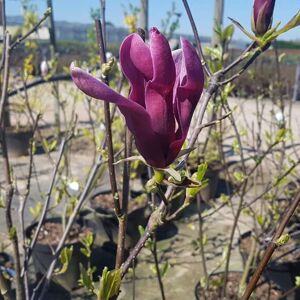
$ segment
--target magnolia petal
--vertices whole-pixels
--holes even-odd
[[[132,36],[130,48],[130,57],[127,59],[131,60],[134,65],[145,77],[147,81],[152,79],[153,77],[153,72],[152,59],[149,47],[142,39],[138,34],[133,34]]]
[[[144,76],[137,68],[131,58],[131,50],[132,44],[139,44],[137,34],[132,34],[125,38],[120,47],[120,63],[123,71],[125,75],[129,81],[131,86],[131,90],[129,98],[133,100],[143,106],[145,106],[144,101],[144,80],[145,82]]]
[[[167,39],[161,34],[157,28],[151,28],[149,36],[150,36],[150,50],[153,63],[153,73],[154,71],[152,82],[156,84],[162,88],[161,92],[166,94],[170,92],[174,84],[176,75],[175,68],[174,60],[173,59],[171,50]]]
[[[71,68],[71,74],[73,81],[79,89],[89,96],[101,100],[116,104],[125,118],[127,126],[134,136],[137,148],[141,154],[149,164],[158,167],[165,167],[165,155],[164,157],[165,150],[161,148],[159,136],[154,132],[149,114],[147,112],[142,106],[135,102],[125,98],[91,75],[83,70],[72,65]]]
[[[176,74],[176,80],[177,80],[179,76],[181,71],[182,57],[182,49],[178,49],[173,51],[172,50],[172,55],[175,66]]]
[[[145,102],[148,104],[146,109],[151,119],[152,125],[153,130],[161,137],[161,144],[166,146],[166,150],[165,153],[167,153],[169,144],[174,137],[175,129],[175,120],[173,112],[172,93],[165,95],[160,94],[159,89],[154,83],[150,82],[146,85]]]
[[[138,106],[133,102],[128,100],[110,88],[102,82],[87,72],[77,67],[72,63],[70,68],[72,79],[78,88],[90,97],[98,99],[117,104],[123,101],[130,103],[127,105]]]
[[[186,40],[182,39],[181,42],[183,51],[182,52],[182,57],[181,68],[179,76],[179,82],[174,91],[174,112],[179,126],[177,134],[178,138],[185,137],[187,135],[190,123],[193,113],[202,93],[204,85],[204,74],[201,62],[197,53],[194,47]],[[179,65],[179,61],[177,64]]]
[[[275,4],[275,0],[256,0],[254,1],[253,10],[253,30],[256,34],[261,35],[262,35],[268,31],[272,24],[273,14]]]

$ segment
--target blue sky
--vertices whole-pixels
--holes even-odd
[[[85,23],[91,22],[90,13],[91,8],[97,8],[99,4],[100,0],[53,0],[55,19],[60,20],[73,21]],[[212,24],[214,0],[189,0],[190,7],[195,18],[200,35],[210,35],[212,31]],[[246,27],[250,28],[252,4],[253,0],[225,0],[225,24],[229,24],[227,17],[231,17],[239,21]],[[123,6],[127,7],[129,3],[135,5],[139,5],[139,0],[107,0],[107,19],[118,26],[123,26]],[[274,22],[287,22],[300,8],[300,0],[277,0],[274,17]],[[149,19],[150,26],[155,26],[159,27],[163,18],[165,18],[166,13],[171,7],[173,0],[149,0],[150,11],[149,15]],[[180,0],[175,1],[178,11],[183,13],[180,23],[179,33],[191,33],[190,25],[184,12],[183,6]],[[17,15],[21,14],[20,0],[6,0],[7,15]],[[300,26],[282,36],[282,39],[296,39],[300,40]],[[32,3],[36,5],[40,14],[46,9],[46,0],[32,0]],[[237,30],[234,37],[238,39],[242,38],[245,39],[241,33]]]

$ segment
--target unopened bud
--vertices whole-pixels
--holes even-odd
[[[112,69],[113,66],[115,62],[115,58],[113,57],[111,57],[107,63],[103,64],[102,63],[101,70],[102,75],[104,78],[108,76],[108,75]]]
[[[157,184],[154,178],[151,178],[146,184],[145,188],[147,193],[154,193],[158,192],[158,189]]]
[[[40,69],[40,70],[42,77],[46,77],[47,76],[49,72],[49,68],[48,63],[46,60],[44,60],[41,62]]]
[[[155,168],[154,173],[154,179],[157,184],[163,183],[162,182],[164,179],[165,175],[163,171],[157,170]]]
[[[255,0],[254,3],[253,7],[252,28],[253,32],[258,36],[262,36],[263,35],[270,29],[272,25],[273,13],[275,4],[275,0]]]

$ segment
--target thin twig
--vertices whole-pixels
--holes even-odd
[[[51,10],[47,9],[43,16],[36,25],[32,28],[26,33],[22,36],[18,37],[14,42],[13,41],[9,48],[10,51],[14,50],[14,48],[15,48],[25,40],[34,32],[38,29],[41,24],[50,16],[51,12]]]
[[[7,91],[8,87],[10,66],[9,64],[10,58],[9,54],[10,40],[10,36],[8,33],[5,37],[5,49],[3,49],[5,57],[3,76],[3,81],[1,98],[0,105],[0,121],[1,127],[2,148],[2,152],[4,163],[4,169],[6,185],[6,206],[5,210],[6,216],[6,223],[9,237],[12,242],[13,249],[15,258],[16,276],[16,300],[23,300],[24,294],[24,289],[23,282],[21,276],[20,254],[19,250],[17,229],[14,225],[12,218],[11,209],[13,198],[14,193],[14,189],[11,176],[10,164],[7,150],[6,137],[6,130],[3,117],[4,115],[4,108],[7,102]]]
[[[211,71],[210,71],[204,55],[202,49],[201,43],[197,29],[196,25],[189,7],[187,0],[182,0],[183,3],[186,11],[192,28],[196,43],[199,56],[201,59],[202,64],[207,76],[211,77],[212,75]]]
[[[263,271],[267,265],[271,257],[274,252],[279,246],[277,242],[278,240],[282,235],[286,227],[300,202],[300,192],[299,190],[291,205],[287,211],[284,215],[272,239],[272,240],[265,251],[263,256],[259,264],[256,269],[254,274],[251,279],[246,289],[244,294],[241,299],[241,300],[245,300],[249,299],[256,286],[257,283]]]
[[[14,96],[20,92],[24,91],[42,84],[46,84],[51,82],[64,81],[69,81],[71,80],[71,76],[68,74],[58,74],[60,75],[56,75],[49,77],[51,78],[44,79],[46,78],[40,78],[36,79],[31,82],[27,84],[25,84],[20,87],[8,92],[8,97]]]
[[[119,223],[118,234],[117,250],[116,261],[116,266],[115,264],[116,269],[120,268],[123,262],[124,258],[125,241],[126,235],[127,224],[128,202],[130,190],[130,185],[129,187],[130,179],[130,162],[125,160],[123,167],[123,182],[122,195],[121,212],[122,216],[118,218]],[[132,135],[128,129],[126,129],[125,140],[125,158],[130,157],[132,150]]]
[[[25,208],[30,192],[32,175],[33,167],[33,160],[34,152],[33,154],[34,142],[34,135],[38,126],[38,123],[40,119],[41,116],[42,115],[38,114],[34,125],[33,131],[33,135],[30,141],[29,163],[29,166],[25,193],[21,198],[19,209],[19,215],[21,226],[21,241],[22,239],[23,247],[26,254],[25,232],[24,221],[24,214]],[[24,272],[24,283],[25,293],[26,299],[29,299],[29,289],[28,272]],[[24,259],[23,266],[24,264],[24,270],[27,270],[26,264],[27,267],[28,262],[27,255],[24,255]]]
[[[9,65],[10,59],[10,54],[9,50],[10,40],[11,38],[9,34],[8,33],[5,37],[5,41],[4,45],[6,47],[3,49],[4,57],[4,64],[3,79],[1,95],[0,106],[0,124],[2,124],[4,117],[4,112],[6,107],[7,101],[7,96],[9,80],[9,73],[10,69]]]
[[[2,33],[4,45],[3,44],[3,49],[6,49],[5,43],[6,41],[5,37],[6,35],[6,28],[7,24],[6,15],[6,9],[5,0],[0,0],[1,13],[2,25]],[[4,65],[5,59],[5,54],[3,50],[1,57],[0,67],[0,71],[2,71]]]
[[[27,255],[27,259],[29,262],[32,253],[36,244],[38,236],[40,232],[41,228],[44,223],[50,204],[51,197],[54,186],[56,180],[56,176],[59,169],[60,163],[64,153],[66,145],[70,140],[74,134],[70,134],[68,137],[64,138],[63,139],[61,143],[57,161],[56,162],[51,178],[51,181],[48,189],[47,196],[47,197],[44,203],[43,209],[41,213],[41,216],[34,232],[33,238],[32,238],[30,246],[28,249]]]
[[[154,232],[153,237],[153,245],[152,252],[151,250],[154,260],[154,261],[155,266],[156,274],[158,281],[161,294],[161,296],[162,300],[166,300],[164,289],[164,287],[163,283],[159,266],[159,264],[157,252],[157,242],[156,237]]]
[[[115,171],[114,160],[114,154],[112,137],[111,122],[110,110],[110,106],[108,102],[104,102],[105,125],[106,129],[106,135],[108,154],[108,164],[111,187],[112,192],[115,204],[115,210],[117,216],[121,216],[121,212],[117,184]],[[105,45],[102,28],[101,21],[99,20],[95,20],[97,42],[99,49],[101,64],[106,64],[106,58]],[[108,78],[102,78],[105,84],[109,84]]]

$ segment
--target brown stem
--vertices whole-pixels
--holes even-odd
[[[199,193],[198,192],[197,199],[197,209],[199,225],[199,239],[201,256],[201,260],[206,286],[208,283],[208,275],[206,261],[205,253],[204,249],[203,236],[203,220],[201,210],[201,197]]]
[[[24,91],[42,84],[47,84],[51,82],[65,81],[69,81],[71,80],[71,76],[67,74],[58,74],[46,79],[44,78],[40,78],[36,79],[31,82],[27,84],[27,83],[18,88],[16,88],[8,92],[8,97],[14,96],[20,92]]]
[[[37,24],[26,33],[22,36],[17,38],[10,46],[10,51],[11,51],[15,48],[21,43],[28,38],[31,34],[35,32],[43,22],[47,19],[51,12],[50,10],[47,10]]]
[[[28,249],[26,256],[28,263],[30,259],[35,246],[37,241],[38,236],[46,218],[50,203],[51,199],[52,190],[53,190],[56,178],[57,173],[60,165],[61,160],[63,156],[67,142],[73,137],[72,133],[69,137],[65,138],[62,140],[59,152],[58,158],[52,173],[51,180],[48,190],[47,195],[40,218],[35,231],[29,248]],[[26,269],[24,269],[25,273]]]
[[[1,126],[2,152],[4,163],[4,168],[6,187],[6,206],[5,210],[6,216],[6,223],[9,237],[12,243],[15,258],[16,276],[16,300],[23,300],[24,296],[24,287],[21,275],[20,255],[18,241],[18,237],[16,228],[13,223],[12,218],[11,209],[13,198],[14,193],[14,189],[11,176],[10,164],[7,150],[6,137],[6,130],[3,118],[4,112],[4,108],[7,102],[7,93],[9,78],[9,73],[10,69],[9,62],[10,35],[8,33],[5,37],[5,49],[3,49],[5,54],[4,63],[3,82],[2,89],[0,107],[0,122]]]
[[[224,282],[222,292],[222,296],[227,296],[225,295],[226,291],[226,285],[228,276],[230,259],[231,259],[231,248],[232,248],[235,231],[238,225],[239,218],[241,213],[243,204],[244,202],[244,198],[248,182],[248,177],[246,177],[243,182],[242,185],[242,189],[240,197],[236,214],[234,217],[234,220],[230,235],[228,250],[228,253],[226,259],[224,275]],[[243,174],[245,177],[246,173],[245,158],[242,146],[241,137],[235,121],[232,115],[230,115],[229,119],[234,130],[237,141],[239,146],[242,169]],[[225,103],[225,108],[230,111],[231,111],[229,105]]]
[[[126,236],[127,222],[128,202],[130,190],[129,184],[130,182],[130,162],[125,161],[123,167],[123,184],[122,195],[121,212],[122,216],[118,218],[119,223],[118,236],[117,250],[116,259],[116,266],[115,264],[116,269],[120,268],[123,262],[124,258],[125,240]],[[130,157],[132,150],[132,136],[129,130],[126,128],[125,143],[125,157]]]
[[[135,261],[137,256],[146,243],[149,238],[150,238],[153,230],[153,228],[146,228],[144,235],[140,238],[136,245],[131,252],[129,256],[122,266],[122,278],[124,277],[128,270],[131,266],[133,261]]]
[[[256,286],[257,283],[263,271],[267,265],[272,255],[278,246],[277,241],[282,235],[283,232],[289,221],[296,209],[300,202],[300,192],[299,190],[291,205],[284,215],[273,237],[264,254],[249,283],[241,300],[245,300],[249,299]]]
[[[153,235],[153,246],[152,253],[154,260],[156,273],[160,289],[162,300],[166,300],[164,289],[164,285],[163,284],[161,275],[160,271],[158,258],[157,251],[157,243],[155,233]]]
[[[27,203],[30,192],[32,175],[33,167],[33,160],[34,152],[33,154],[34,142],[34,138],[32,137],[30,141],[29,163],[28,173],[27,178],[26,189],[21,201],[20,202],[19,210],[19,214],[21,226],[21,239],[23,244],[23,248],[26,252],[25,233],[24,220],[24,214],[26,203]],[[28,269],[28,260],[25,252],[23,264],[24,266],[24,287],[25,291],[26,299],[29,299],[29,285],[27,267]],[[38,123],[42,115],[38,114],[36,118],[36,119],[33,130],[33,137],[35,133],[38,126]]]
[[[114,154],[112,137],[111,122],[110,110],[110,106],[108,102],[104,102],[104,111],[105,119],[106,135],[108,154],[108,162],[109,174],[111,186],[111,191],[113,195],[115,207],[116,214],[118,217],[121,216],[121,212],[119,198],[116,178],[114,162]],[[95,20],[96,31],[97,41],[99,48],[99,52],[100,56],[101,64],[106,64],[106,58],[105,45],[102,28],[101,21],[99,20]],[[107,77],[104,78],[101,78],[106,85],[110,85]]]
[[[163,202],[161,202],[160,207],[155,210],[152,213],[149,219],[147,226],[143,235],[139,240],[136,245],[131,252],[129,256],[122,266],[121,268],[122,272],[122,278],[123,278],[132,264],[132,263],[136,258],[139,253],[144,246],[147,241],[151,236],[153,232],[157,229],[157,227],[162,225],[163,224],[164,224],[163,220],[165,219],[166,209],[166,208]]]

